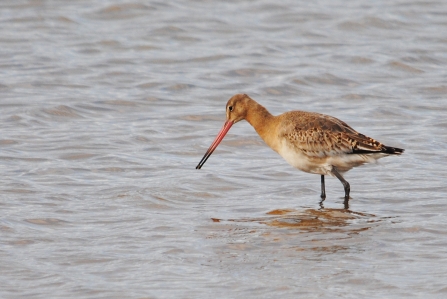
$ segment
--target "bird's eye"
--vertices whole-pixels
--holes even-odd
[[[233,110],[233,106],[229,106],[228,108],[231,113]]]

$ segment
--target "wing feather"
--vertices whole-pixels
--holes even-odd
[[[335,156],[347,154],[371,154],[375,153],[394,154],[399,154],[404,151],[401,149],[388,147],[379,142],[356,131],[346,123],[334,117],[322,114],[300,111],[293,111],[282,114],[282,123],[279,135],[287,140],[289,145],[301,151],[308,156],[319,157]]]

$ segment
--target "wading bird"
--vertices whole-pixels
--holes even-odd
[[[344,178],[342,174],[359,165],[374,162],[378,159],[390,155],[399,155],[403,153],[404,149],[386,146],[379,142],[356,131],[344,122],[334,117],[318,113],[301,111],[290,111],[274,117],[267,109],[245,94],[237,94],[230,98],[226,106],[226,122],[196,168],[200,169],[222,140],[232,125],[244,119],[249,122],[264,141],[269,146],[294,167],[305,172],[321,175],[321,197],[324,201],[326,197],[324,175],[334,176],[340,180],[344,187],[345,195],[345,207],[349,199],[350,185]]]

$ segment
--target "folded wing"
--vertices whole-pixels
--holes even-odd
[[[386,146],[379,142],[356,131],[344,122],[336,118],[323,114],[300,111],[293,111],[284,114],[282,128],[278,135],[286,139],[289,145],[301,151],[305,154],[312,157],[324,157],[351,154],[373,154],[382,153],[385,155],[399,154],[403,153],[403,149]]]

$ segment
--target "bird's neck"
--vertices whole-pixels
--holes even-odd
[[[250,103],[248,111],[245,119],[251,124],[259,135],[267,144],[275,150],[274,142],[274,133],[276,129],[275,122],[275,117],[263,106],[259,104],[253,100],[253,103]]]

